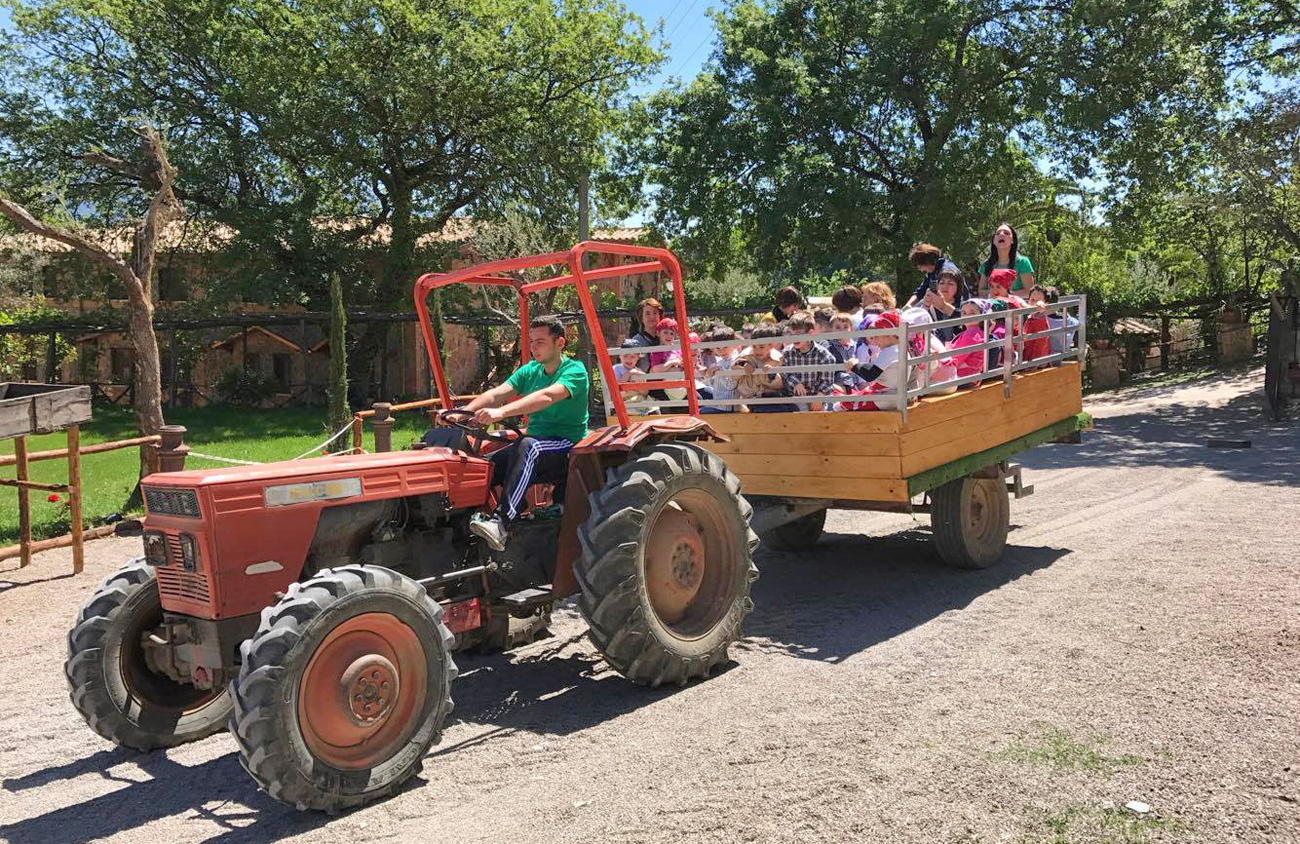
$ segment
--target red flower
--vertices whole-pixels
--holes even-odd
[[[56,503],[60,501],[60,497],[57,493],[52,493],[47,497],[47,501],[52,503]]]

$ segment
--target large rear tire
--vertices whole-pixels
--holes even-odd
[[[770,550],[781,551],[799,551],[808,549],[815,545],[822,536],[827,516],[827,509],[823,508],[766,531],[760,535],[762,545]]]
[[[986,478],[968,476],[948,482],[936,489],[931,499],[931,524],[936,547],[942,559],[952,566],[968,569],[982,569],[994,565],[1000,558],[1005,548],[1009,527],[1009,502],[1006,482],[1002,477]]]
[[[141,638],[164,621],[154,569],[137,558],[106,579],[78,613],[76,622],[68,635],[68,656],[64,668],[72,703],[95,732],[116,744],[142,751],[171,747],[204,738],[224,728],[231,710],[230,696],[224,688],[205,690],[175,680],[150,668]]]
[[[751,558],[758,541],[749,526],[753,510],[740,494],[741,484],[718,457],[694,445],[665,442],[611,470],[605,486],[591,495],[591,515],[578,531],[583,553],[574,570],[580,590],[579,607],[588,621],[592,640],[615,669],[636,683],[656,686],[664,682],[687,683],[691,678],[707,676],[714,667],[728,659],[728,646],[740,637],[742,620],[753,609],[749,588],[758,575]]]
[[[453,637],[442,622],[442,609],[415,581],[378,566],[352,565],[324,570],[305,582],[291,585],[283,600],[263,611],[258,632],[242,646],[243,665],[231,688],[235,705],[230,728],[238,741],[242,765],[272,797],[295,807],[333,813],[387,796],[420,771],[427,749],[440,739],[444,722],[452,707],[449,691],[457,670],[450,656]]]

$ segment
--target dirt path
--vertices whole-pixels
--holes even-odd
[[[463,659],[453,724],[414,785],[388,802],[333,819],[292,812],[255,791],[224,734],[171,752],[142,755],[113,749],[85,728],[67,701],[61,670],[66,626],[93,585],[139,545],[123,539],[92,543],[86,577],[66,578],[67,555],[48,553],[27,570],[0,573],[0,839],[27,844],[75,842],[636,841],[1144,842],[1300,842],[1300,428],[1266,428],[1259,421],[1259,370],[1248,375],[1110,395],[1089,402],[1099,427],[1083,446],[1041,447],[1023,460],[1038,494],[1014,504],[1011,545],[1004,563],[987,572],[948,571],[933,558],[924,518],[833,512],[823,544],[804,554],[762,554],[748,641],[735,650],[735,665],[706,683],[660,692],[632,687],[601,665],[573,612],[563,612],[555,637],[506,657]],[[1252,439],[1249,450],[1207,449],[1210,436]],[[1146,816],[1122,808],[1133,799],[1150,805]]]

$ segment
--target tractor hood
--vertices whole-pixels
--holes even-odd
[[[290,460],[269,463],[151,474],[142,480],[143,485],[193,488],[232,483],[244,484],[285,479],[317,479],[323,477],[337,477],[349,474],[364,476],[386,470],[422,467],[450,462],[459,463],[486,463],[486,461],[443,448],[432,448],[416,451],[403,451]]]

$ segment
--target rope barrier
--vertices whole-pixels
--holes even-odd
[[[347,424],[321,444],[292,459],[297,460],[316,454],[327,447],[341,436],[351,430],[353,422],[350,419]]]
[[[187,458],[197,458],[236,465],[263,465],[259,462],[234,459],[210,455],[191,450],[187,454]]]

